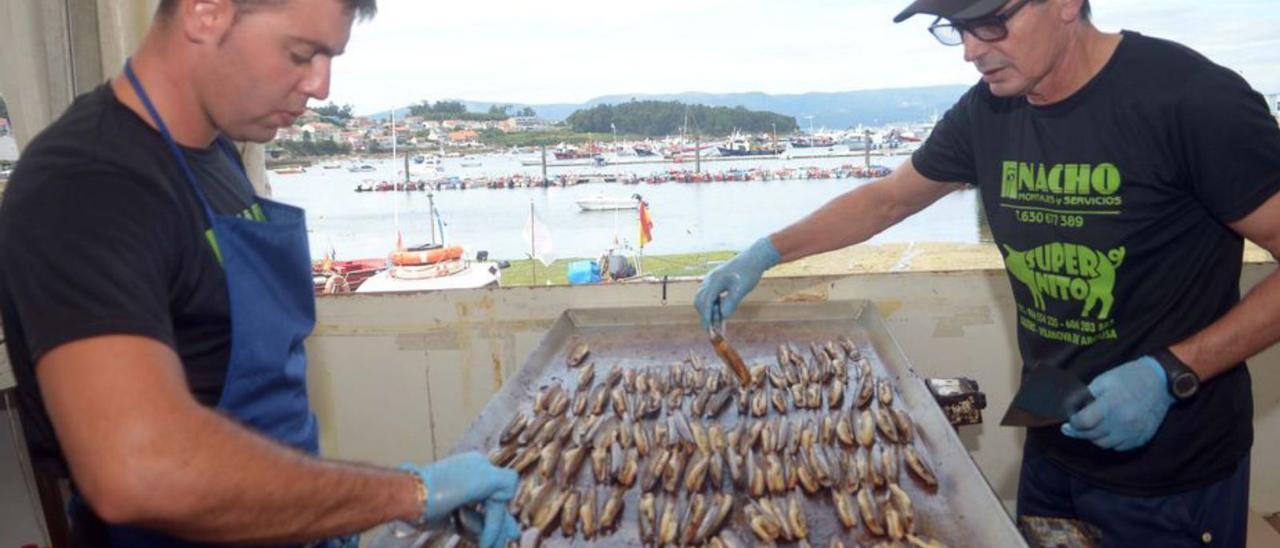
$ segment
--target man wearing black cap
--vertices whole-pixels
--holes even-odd
[[[1032,364],[1062,369],[1087,382],[1095,401],[1076,412],[1065,425],[1028,429],[1018,494],[1018,516],[1076,519],[1098,527],[1107,546],[1244,545],[1252,436],[1251,381],[1244,360],[1280,340],[1280,274],[1273,272],[1241,300],[1238,287],[1245,238],[1277,255],[1280,251],[1280,131],[1262,99],[1240,76],[1181,45],[1131,32],[1104,34],[1090,23],[1088,0],[916,0],[894,19],[899,22],[919,13],[937,17],[928,30],[944,44],[958,46],[983,76],[947,113],[922,147],[889,177],[845,193],[802,220],[761,240],[708,275],[694,300],[706,324],[716,299],[727,318],[770,266],[862,242],[959,188],[976,187],[1006,266],[1016,303],[1018,344],[1026,373]]]

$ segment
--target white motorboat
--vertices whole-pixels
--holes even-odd
[[[640,204],[639,196],[625,197],[612,197],[601,194],[594,197],[585,198],[575,201],[582,211],[602,211],[621,210],[638,209]]]
[[[490,261],[475,261],[464,259],[457,259],[429,265],[419,266],[393,266],[370,277],[361,284],[355,292],[360,293],[401,292],[431,291],[436,290],[499,287],[501,278],[501,268],[498,263]]]

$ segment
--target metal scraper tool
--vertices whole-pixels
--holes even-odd
[[[1033,369],[1024,376],[1023,381],[1008,410],[1001,421],[1001,426],[1037,427],[1064,423],[1075,413],[1092,402],[1094,398],[1087,385],[1072,373],[1056,367],[1041,365]]]

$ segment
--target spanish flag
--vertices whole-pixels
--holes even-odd
[[[647,204],[641,199],[639,210],[639,226],[640,230],[639,239],[639,246],[643,247],[652,241],[652,233],[653,223],[648,210]]]

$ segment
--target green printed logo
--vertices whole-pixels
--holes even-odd
[[[1051,164],[1004,161],[1002,168],[1001,198],[1020,199],[1020,193],[1045,194],[1056,196],[1111,196],[1118,192],[1122,183],[1119,169],[1113,163],[1104,163],[1096,165],[1084,164]]]
[[[1125,247],[1118,247],[1104,253],[1081,245],[1066,243],[1051,243],[1026,251],[1018,251],[1006,245],[1002,246],[1006,251],[1005,264],[1010,275],[1027,286],[1032,296],[1035,307],[1041,310],[1045,310],[1045,297],[1061,300],[1084,301],[1081,317],[1088,317],[1097,306],[1097,318],[1101,320],[1107,319],[1114,301],[1114,289],[1117,269],[1125,257]]]

